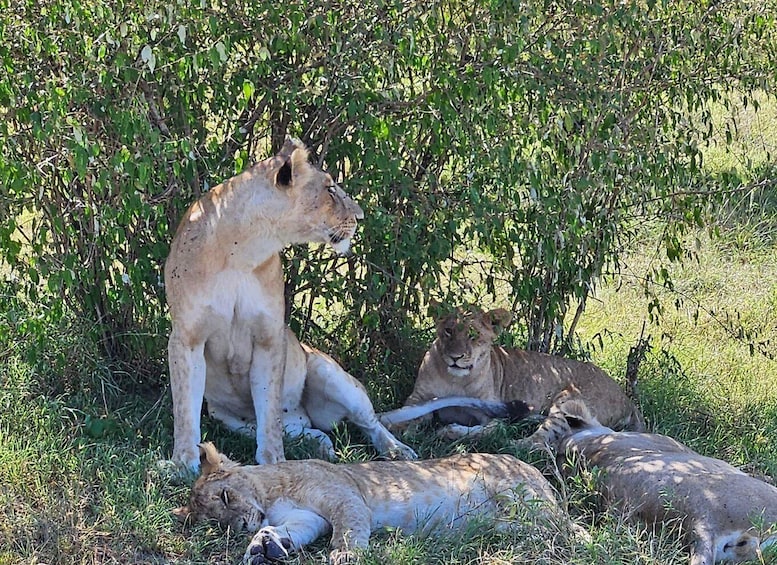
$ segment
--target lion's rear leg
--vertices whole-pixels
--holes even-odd
[[[378,420],[371,402],[363,386],[351,375],[345,371],[330,357],[317,351],[308,354],[307,375],[303,403],[314,427],[327,431],[331,430],[333,426],[344,419],[349,420],[363,430],[380,453],[391,458],[408,459],[416,459],[417,455],[411,448],[401,442]]]

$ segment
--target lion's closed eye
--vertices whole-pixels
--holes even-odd
[[[227,489],[223,489],[221,492],[219,497],[223,504],[227,507],[229,507],[230,501],[229,493],[228,493]]]

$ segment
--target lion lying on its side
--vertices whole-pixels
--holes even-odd
[[[760,549],[777,542],[777,534],[774,527],[777,522],[777,488],[748,475],[722,460],[700,455],[684,445],[664,435],[630,432],[615,432],[599,423],[590,413],[584,402],[571,391],[561,395],[552,408],[543,431],[549,445],[556,453],[562,468],[569,459],[580,465],[599,469],[601,491],[606,498],[649,523],[678,519],[682,522],[690,550],[690,565],[709,565],[721,561],[741,561],[755,559]]]
[[[245,553],[244,562],[254,565],[284,558],[328,532],[332,533],[330,563],[340,564],[353,561],[353,549],[367,548],[371,531],[386,527],[402,529],[406,533],[463,525],[474,516],[498,516],[500,510],[514,509],[516,504],[525,506],[539,518],[555,519],[561,516],[552,487],[537,469],[509,455],[471,454],[421,461],[380,461],[337,465],[319,460],[290,461],[258,466],[243,466],[229,460],[210,443],[200,444],[202,473],[193,486],[188,506],[174,510],[179,519],[214,519],[236,531],[257,531]],[[515,523],[505,522],[500,526],[517,527]]]
[[[556,395],[571,384],[577,387],[594,414],[604,423],[617,429],[644,430],[642,415],[617,383],[602,370],[591,363],[577,361],[537,352],[504,348],[493,343],[496,337],[511,321],[511,313],[501,308],[485,312],[476,307],[469,307],[440,318],[437,323],[437,336],[422,360],[413,391],[404,403],[406,407],[416,405],[436,397],[443,398],[451,396],[470,397],[502,402],[523,401],[539,412],[546,413]],[[460,408],[439,410],[440,419],[449,426],[443,432],[451,438],[480,433],[488,420],[482,413]],[[393,427],[393,422],[383,420],[388,425]]]

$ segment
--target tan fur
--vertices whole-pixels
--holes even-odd
[[[311,435],[321,442],[323,455],[332,456],[331,443],[323,432],[345,416],[364,429],[382,453],[414,458],[412,450],[399,442],[378,422],[364,388],[329,357],[300,343],[284,322],[283,277],[279,251],[291,244],[310,242],[329,243],[338,252],[346,251],[363,212],[328,175],[310,164],[306,148],[297,141],[289,140],[278,155],[259,163],[204,194],[185,213],[176,232],[165,267],[165,283],[172,324],[168,347],[174,415],[174,460],[194,469],[199,465],[200,415],[203,397],[207,400],[209,413],[234,430],[255,433],[257,443],[256,460],[264,464],[284,460],[282,433]]]
[[[777,520],[777,488],[747,475],[724,461],[701,455],[671,438],[663,435],[632,432],[616,432],[598,422],[576,394],[561,398],[551,410],[549,420],[554,424],[546,429],[549,446],[556,451],[560,466],[570,473],[576,468],[565,464],[570,460],[590,468],[597,468],[601,490],[606,499],[617,504],[621,509],[649,523],[678,521],[682,524],[690,550],[690,565],[709,565],[722,561],[741,561],[755,559],[760,548],[777,542],[774,525]]]
[[[244,561],[249,563],[257,556],[268,556],[284,545],[291,553],[331,531],[331,563],[345,563],[353,558],[350,550],[367,547],[371,532],[381,528],[399,528],[406,533],[443,528],[459,528],[474,516],[502,517],[502,527],[525,527],[525,520],[516,520],[514,526],[506,519],[516,507],[532,512],[533,517],[556,519],[560,516],[553,489],[537,469],[509,455],[471,454],[415,462],[385,461],[338,465],[318,460],[287,461],[271,465],[238,466],[216,451],[212,444],[202,444],[203,461],[202,473],[193,486],[188,506],[175,511],[180,518],[213,519],[236,530],[257,531],[246,552]]]
[[[422,361],[414,388],[404,405],[414,405],[435,397],[466,396],[489,400],[510,401],[521,400],[533,406],[535,410],[546,413],[556,395],[570,384],[575,385],[598,418],[615,428],[643,430],[644,426],[641,414],[615,381],[595,365],[536,352],[505,348],[494,344],[496,337],[510,322],[511,314],[502,308],[484,312],[475,307],[459,310],[438,320],[437,336]],[[446,429],[454,436],[481,431],[486,420],[462,410],[440,411],[441,420],[453,423]]]

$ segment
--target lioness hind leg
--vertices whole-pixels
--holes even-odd
[[[318,351],[308,353],[307,375],[303,400],[303,405],[312,422],[314,427],[328,431],[336,424],[346,418],[364,431],[381,454],[398,459],[417,459],[416,453],[409,447],[401,442],[379,421],[364,387],[351,375],[344,370],[330,357]]]
[[[253,438],[256,432],[256,425],[254,421],[247,421],[247,420],[235,415],[232,411],[213,402],[208,402],[207,411],[210,417],[219,421],[228,429],[233,432]]]

